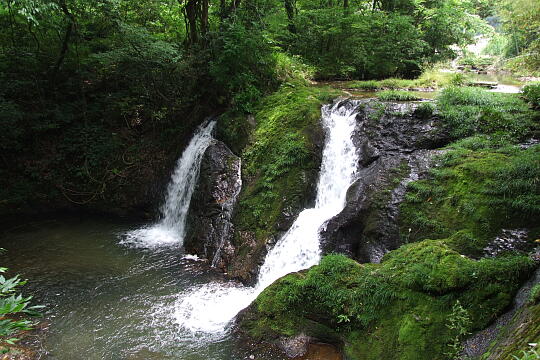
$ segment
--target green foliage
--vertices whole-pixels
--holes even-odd
[[[503,30],[508,40],[504,56],[512,58],[506,66],[520,73],[529,72],[537,73],[540,65],[540,41],[538,35],[538,29],[540,25],[540,4],[534,0],[500,0],[499,13],[503,21]]]
[[[469,54],[459,59],[459,64],[462,65],[469,66],[473,68],[484,68],[494,64],[493,63],[494,61],[492,57],[488,56],[478,56],[474,54]]]
[[[277,78],[282,82],[286,82],[303,81],[307,83],[307,80],[312,79],[315,74],[315,67],[304,64],[299,56],[290,56],[285,53],[281,52],[276,52],[273,54],[276,60],[276,74]]]
[[[525,103],[515,95],[511,94],[492,93],[480,88],[470,87],[450,87],[443,90],[437,99],[437,105],[442,118],[452,137],[456,139],[478,134],[487,134],[513,141],[518,141],[524,137],[533,126],[532,115]]]
[[[434,114],[435,110],[435,106],[430,102],[422,102],[414,111],[415,115],[423,119],[426,119],[430,117]]]
[[[531,350],[523,351],[522,350],[522,354],[520,356],[512,355],[513,359],[518,360],[536,360],[540,359],[540,353],[533,349],[529,349]]]
[[[526,100],[532,107],[537,109],[540,108],[540,83],[531,83],[523,87],[522,92]]]
[[[380,100],[385,101],[415,101],[420,99],[414,94],[406,91],[390,90],[386,90],[384,91],[378,92],[376,95]]]
[[[225,90],[225,94],[231,97],[231,102],[234,109],[246,112],[253,112],[253,106],[262,95],[265,90],[275,88],[278,82],[274,71],[276,67],[276,58],[273,53],[268,39],[260,29],[254,28],[246,28],[242,23],[233,18],[224,25],[222,31],[218,33],[215,46],[217,51],[215,56],[210,65],[210,73],[215,80],[218,87]]]
[[[249,320],[239,324],[253,336],[266,336],[270,333],[289,336],[301,333],[322,336],[340,339],[345,343],[345,351],[350,359],[439,359],[448,358],[442,353],[454,353],[459,347],[459,342],[470,330],[481,328],[486,325],[509,304],[520,283],[534,268],[532,261],[526,257],[522,256],[474,261],[452,250],[441,241],[425,241],[405,246],[386,255],[381,264],[360,264],[341,255],[329,255],[324,257],[319,264],[306,271],[285,276],[263,291],[251,307]]]
[[[446,326],[455,334],[454,337],[449,345],[450,349],[445,355],[452,359],[459,359],[459,356],[463,350],[462,341],[466,335],[470,334],[469,329],[470,329],[471,321],[468,312],[463,308],[458,300],[454,305],[451,313],[448,318]]]
[[[534,219],[540,214],[540,185],[537,180],[540,175],[540,146],[532,146],[526,149],[515,146],[500,144],[483,136],[465,139],[450,146],[440,158],[440,166],[432,169],[428,179],[417,181],[410,183],[402,205],[400,218],[403,237],[410,241],[415,241],[427,238],[448,238],[449,244],[463,253],[476,256],[480,255],[488,240],[494,236],[503,228],[529,227],[535,223]]]
[[[535,284],[531,289],[529,295],[529,303],[534,305],[540,303],[540,284]]]
[[[305,10],[299,13],[295,20],[297,32],[290,35],[291,51],[302,56],[309,63],[315,66],[318,70],[318,78],[378,78],[395,75],[410,76],[418,73],[423,59],[423,51],[427,44],[422,40],[413,24],[414,20],[407,16],[377,12],[366,14],[352,12],[348,14],[337,8],[316,8]],[[378,33],[382,37],[374,38],[368,34]]]
[[[503,34],[495,33],[487,45],[482,52],[483,55],[496,56],[504,56],[506,50],[509,44],[509,38]]]
[[[468,82],[466,74],[460,73],[455,73],[445,72],[435,69],[427,69],[416,79],[405,79],[391,78],[380,80],[351,81],[346,87],[367,91],[386,90],[404,90],[427,89],[431,89],[440,88],[451,85],[456,86],[460,86],[464,85]]]
[[[27,282],[20,279],[18,275],[11,278],[6,278],[0,274],[0,339],[5,343],[1,346],[12,345],[19,339],[12,337],[15,333],[26,330],[30,330],[33,324],[31,321],[21,316],[40,316],[38,310],[43,306],[30,306],[31,297],[23,297],[19,292],[19,288]],[[5,268],[0,268],[2,274],[8,270]]]

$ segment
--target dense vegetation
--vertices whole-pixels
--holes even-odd
[[[540,145],[526,142],[539,134],[540,84],[529,83],[520,95],[494,94],[472,86],[464,74],[437,72],[432,66],[455,57],[458,47],[468,44],[481,32],[493,37],[484,53],[497,57],[507,68],[535,74],[540,67],[540,3],[535,0],[344,0],[340,1],[290,0],[141,0],[0,0],[0,127],[0,215],[58,210],[74,203],[81,208],[103,211],[150,209],[145,197],[154,196],[148,184],[158,188],[192,133],[205,117],[220,115],[216,136],[242,157],[243,186],[234,216],[234,260],[228,269],[229,275],[248,281],[269,246],[313,196],[323,135],[319,122],[321,105],[340,95],[339,91],[310,83],[314,80],[349,80],[347,88],[378,91],[379,101],[411,101],[419,98],[408,90],[444,88],[434,103],[424,102],[415,111],[423,117],[438,116],[452,143],[444,149],[426,178],[410,183],[400,213],[401,241],[407,244],[387,254],[381,264],[360,264],[341,255],[327,255],[320,265],[300,273],[288,275],[262,293],[242,322],[251,336],[267,339],[304,333],[342,345],[351,359],[428,359],[456,357],[462,339],[472,331],[482,329],[507,308],[519,287],[538,264],[526,254],[534,245],[486,259],[485,247],[504,228],[528,228],[530,239],[540,236]],[[28,329],[30,322],[16,315],[32,313],[28,298],[14,294],[22,280],[0,276],[0,311],[0,337],[8,342],[15,331]],[[463,66],[492,65],[493,61],[467,54],[459,60]],[[540,291],[537,286],[530,291],[530,313],[538,315]],[[521,350],[513,347],[504,354],[517,356]]]
[[[61,0],[3,0],[0,4],[0,23],[5,30],[0,36],[0,123],[5,130],[1,135],[0,202],[4,213],[14,207],[26,211],[55,208],[67,203],[95,206],[101,209],[126,205],[133,207],[143,191],[138,191],[144,183],[156,182],[163,176],[195,127],[205,116],[214,115],[227,108],[239,113],[254,113],[260,97],[275,91],[280,84],[294,79],[321,78],[379,78],[391,76],[415,77],[428,64],[453,56],[452,44],[463,44],[470,40],[480,20],[470,2],[451,0],[420,2],[410,0],[350,1],[337,2],[250,0],[213,1],[199,0],[154,2]]]
[[[501,24],[497,25],[495,35],[486,49],[485,53],[491,55],[497,55],[506,60],[508,68],[525,74],[529,73],[540,74],[540,39],[539,35],[540,23],[540,4],[534,0],[501,0],[489,5],[489,13],[491,16],[496,15],[500,16]]]
[[[20,293],[20,287],[24,285],[27,281],[20,279],[19,275],[7,279],[4,275],[0,275],[0,340],[0,354],[6,353],[19,340],[16,336],[21,332],[31,330],[34,323],[28,317],[41,315],[38,311],[42,306],[30,305],[32,298],[31,296],[25,297]],[[0,266],[0,273],[5,273],[8,269]]]
[[[400,226],[403,246],[386,254],[380,264],[360,264],[341,255],[327,255],[317,267],[284,277],[263,292],[240,319],[241,327],[252,337],[268,340],[303,333],[343,347],[350,359],[455,359],[462,350],[462,340],[471,333],[484,328],[509,306],[518,288],[539,264],[527,252],[533,249],[540,232],[537,221],[540,217],[540,144],[518,144],[528,139],[538,131],[538,113],[530,110],[527,101],[534,107],[534,97],[492,93],[481,89],[465,87],[449,87],[442,91],[434,104],[424,102],[416,111],[440,116],[445,131],[456,141],[442,151],[426,178],[410,183],[400,208]],[[538,284],[530,290],[528,304],[503,331],[484,356],[485,359],[519,357],[529,342],[537,342]],[[489,243],[504,229],[525,229],[529,231],[528,242],[517,250],[489,248]],[[388,89],[378,95],[384,100],[408,100],[408,93]]]

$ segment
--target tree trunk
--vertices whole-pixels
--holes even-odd
[[[296,14],[296,1],[294,0],[284,0],[284,5],[287,15],[289,23],[288,26],[289,31],[293,34],[297,32],[294,22],[294,18]]]
[[[68,24],[66,26],[65,34],[62,43],[61,49],[57,60],[53,69],[52,75],[52,79],[55,79],[64,61],[66,55],[69,49],[69,43],[73,33],[75,29],[75,20],[74,16],[70,12],[65,1],[66,0],[62,0],[59,4],[62,11],[68,20]]]

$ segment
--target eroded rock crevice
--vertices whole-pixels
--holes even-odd
[[[432,165],[433,157],[442,151],[436,149],[448,143],[449,138],[436,115],[423,113],[418,110],[422,103],[384,103],[373,100],[367,100],[358,115],[358,129],[354,134],[354,142],[359,150],[359,168],[356,180],[348,190],[347,203],[343,211],[328,222],[321,233],[321,245],[324,253],[340,252],[354,258],[361,262],[379,262],[385,253],[398,247],[407,240],[401,237],[398,224],[399,206],[404,197],[408,183],[425,176]]]

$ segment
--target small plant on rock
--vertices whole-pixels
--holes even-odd
[[[519,356],[512,355],[513,359],[518,360],[539,360],[540,358],[540,354],[538,351],[531,349],[527,351],[522,351],[522,355],[518,357]]]
[[[458,299],[454,305],[452,309],[452,313],[448,316],[446,327],[454,334],[452,339],[448,346],[449,346],[449,351],[445,353],[450,359],[457,359],[463,350],[462,340],[466,335],[470,334],[469,329],[471,325],[471,321],[469,313],[463,308],[461,304]]]
[[[532,304],[536,304],[540,303],[540,284],[535,284],[531,289],[529,295],[529,303]]]

